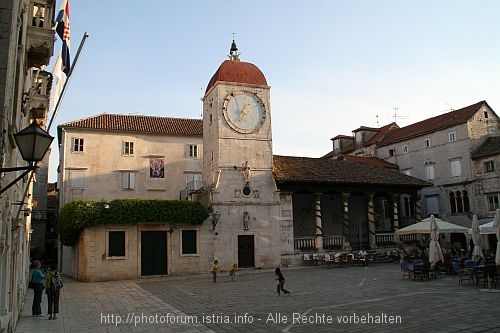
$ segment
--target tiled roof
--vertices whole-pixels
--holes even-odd
[[[395,170],[378,167],[368,163],[361,163],[344,160],[283,156],[273,155],[274,176],[278,184],[294,183],[311,184],[356,184],[379,185],[402,185],[412,187],[422,187],[430,185],[430,184],[422,180],[401,173]]]
[[[476,159],[489,156],[496,155],[500,155],[500,136],[496,136],[498,137],[490,137],[480,146],[471,154],[472,159]]]
[[[250,63],[246,62],[231,60],[225,60],[220,66],[212,77],[207,86],[206,91],[207,93],[218,81],[242,83],[249,84],[263,85],[267,86],[267,82],[265,77],[258,67]]]
[[[376,143],[381,140],[391,132],[391,131],[399,128],[397,124],[393,122],[378,129],[378,133],[376,134],[369,140],[365,143],[364,144],[365,147]]]
[[[59,125],[58,128],[82,128],[98,130],[136,132],[158,134],[181,135],[197,135],[201,136],[203,133],[202,120],[164,117],[136,115],[102,114],[74,121]]]
[[[390,131],[378,145],[383,146],[423,135],[429,133],[458,125],[467,122],[480,108],[484,104],[488,105],[485,100],[458,110],[453,111],[418,122],[411,125]]]
[[[376,143],[381,140],[392,130],[399,128],[397,124],[393,122],[380,128],[373,128],[362,126],[352,132],[366,130],[374,132],[378,132],[374,136],[364,143],[363,147],[368,147]],[[329,158],[340,155],[346,156],[356,150],[356,147],[354,143],[355,138],[352,136],[342,135],[338,135],[330,140],[343,139],[352,139],[354,142],[344,147],[340,153],[336,154],[332,151],[322,157],[325,158]]]
[[[370,157],[351,155],[342,155],[340,159],[342,159],[353,162],[362,163],[368,163],[378,167],[381,167],[389,169],[393,169],[398,170],[398,166],[392,163],[390,163],[384,160],[374,157]]]

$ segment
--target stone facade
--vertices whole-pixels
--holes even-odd
[[[201,180],[203,148],[202,135],[169,135],[121,131],[104,131],[61,125],[61,161],[62,171],[60,175],[60,206],[77,199],[107,202],[118,198],[140,198],[174,200],[178,199],[188,183],[198,176]],[[174,240],[179,238],[180,231],[169,225],[158,226],[142,225],[143,226],[103,227],[96,227],[85,230],[78,245],[74,248],[64,247],[60,250],[62,273],[87,281],[127,278],[136,278],[140,276],[141,253],[138,249],[141,231],[163,231],[168,230],[166,244],[169,248],[167,255],[168,273],[189,272],[200,269],[200,247],[196,256],[179,256],[179,244]],[[126,255],[115,258],[106,255],[107,237],[109,230],[124,230],[126,235]],[[153,169],[161,164],[162,170],[160,175],[152,175]],[[200,237],[200,246],[208,242]],[[75,150],[75,143],[82,144]],[[200,228],[191,228],[199,232]],[[207,265],[208,259],[202,261]]]
[[[0,165],[2,169],[0,203],[1,209],[0,218],[0,332],[12,332],[16,325],[26,292],[30,262],[30,245],[32,229],[30,211],[33,205],[33,179],[31,171],[22,177],[24,170],[6,171],[6,168],[26,167],[27,163],[22,157],[15,143],[13,135],[28,126],[30,122],[35,121],[44,129],[50,92],[51,74],[42,70],[41,65],[48,65],[53,52],[54,33],[52,29],[55,1],[49,0],[30,1],[26,0],[1,0],[0,5]],[[42,11],[34,10],[34,6],[45,9]],[[19,180],[15,181],[20,176]]]
[[[424,188],[421,193],[422,207],[422,216],[434,214],[444,218],[448,221],[470,227],[471,214],[477,214],[481,218],[485,217],[482,210],[476,205],[486,200],[475,188],[476,174],[470,154],[489,137],[500,134],[498,115],[485,103],[466,122],[442,129],[433,131],[424,131],[410,138],[377,148],[377,157],[398,165],[401,171],[418,178],[426,180],[435,185]],[[457,193],[464,199],[460,201],[469,201],[469,209],[463,208],[453,210],[450,205],[451,195],[456,199]]]

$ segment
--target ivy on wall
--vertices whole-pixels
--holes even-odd
[[[61,210],[59,214],[57,227],[61,243],[67,246],[73,246],[78,240],[80,233],[86,228],[98,225],[129,224],[137,224],[138,222],[159,223],[169,223],[173,225],[201,225],[209,216],[209,210],[198,202],[189,201],[173,200],[135,199],[119,199],[108,202],[102,201],[94,201],[78,200],[67,203]]]

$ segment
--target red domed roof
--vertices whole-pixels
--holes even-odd
[[[236,60],[225,60],[220,66],[211,79],[206,89],[206,93],[207,92],[219,81],[242,83],[250,84],[263,85],[267,86],[267,82],[263,74],[258,67],[250,63],[240,61]]]

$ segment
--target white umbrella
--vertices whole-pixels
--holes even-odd
[[[430,230],[430,218],[426,218],[419,222],[400,229],[394,233],[401,235],[410,234],[428,234]],[[465,227],[447,222],[444,221],[438,218],[434,218],[440,233],[466,233],[468,229]]]
[[[472,238],[474,245],[472,256],[473,259],[477,256],[484,258],[480,244],[480,240],[481,240],[480,236],[480,232],[479,223],[477,217],[477,215],[473,215],[472,222]]]
[[[494,222],[493,220],[491,221],[486,223],[479,226],[480,232],[481,235],[494,234],[496,234],[496,229],[494,226]],[[467,232],[471,235],[472,234],[472,230],[470,227]]]
[[[494,222],[494,227],[496,227],[497,245],[495,260],[496,264],[499,265],[500,265],[500,209],[496,209],[496,211],[493,222]]]
[[[429,262],[432,267],[439,261],[444,262],[444,258],[443,256],[441,247],[439,243],[439,229],[437,225],[435,217],[431,214],[430,221],[430,227],[429,232],[430,236],[429,251]]]

